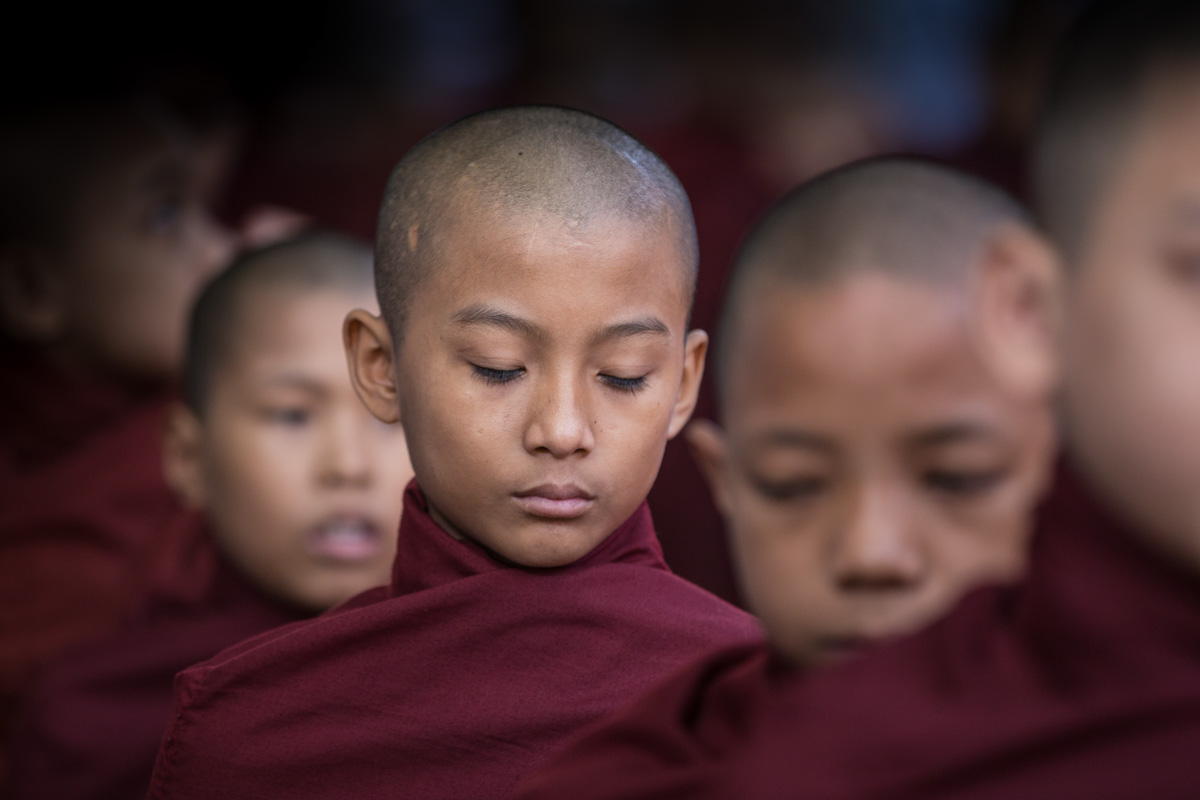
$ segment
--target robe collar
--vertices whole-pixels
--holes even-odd
[[[548,569],[514,567],[498,560],[485,548],[469,540],[456,540],[433,520],[429,513],[427,501],[414,478],[405,491],[396,558],[393,567],[389,596],[400,596],[450,583],[460,579],[502,570],[516,570],[532,574],[569,572],[609,563],[636,564],[669,571],[656,536],[648,505],[644,500],[630,517],[583,558],[566,566]]]

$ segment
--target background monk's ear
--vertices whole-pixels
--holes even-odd
[[[204,454],[203,427],[195,412],[180,403],[170,409],[164,441],[164,476],[168,485],[182,504],[191,510],[202,510],[208,502],[204,476]]]
[[[38,248],[31,245],[10,244],[0,248],[0,323],[9,334],[23,341],[47,342],[58,338],[62,333],[67,315],[65,282],[60,269]]]
[[[695,408],[703,375],[708,342],[707,333],[698,329],[689,332],[685,342],[684,368],[681,383],[668,430],[668,439],[674,438],[687,423]]]
[[[343,335],[351,381],[359,398],[372,414],[384,423],[393,423],[400,420],[399,400],[393,370],[395,353],[391,336],[384,319],[361,309],[356,309],[347,315],[343,329]]]
[[[728,516],[729,510],[728,490],[726,485],[727,475],[726,467],[727,449],[725,433],[716,423],[705,419],[696,419],[685,429],[685,437],[693,457],[704,475],[709,486],[715,504],[722,513]]]
[[[986,246],[979,278],[976,312],[976,335],[985,359],[1002,385],[1025,396],[1044,396],[1052,392],[1057,384],[1059,369],[1057,343],[1060,321],[1060,266],[1057,254],[1045,239],[1028,227],[1012,225],[1001,228]]]

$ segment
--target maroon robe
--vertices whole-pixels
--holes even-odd
[[[222,563],[206,596],[195,602],[152,602],[143,613],[112,635],[79,646],[52,664],[31,691],[14,732],[8,798],[38,800],[109,800],[145,797],[158,748],[173,709],[173,679],[177,673],[249,637],[310,615],[274,603],[249,585],[232,567]]]
[[[1068,476],[1043,510],[1029,577],[1019,586],[978,590],[945,619],[921,634],[882,645],[848,662],[806,677],[779,664],[762,648],[728,652],[691,668],[572,746],[515,795],[521,798],[850,798],[993,800],[1057,798],[1188,798],[1200,796],[1200,580],[1150,552],[1110,518]]]
[[[212,562],[203,553],[201,526],[173,498],[162,476],[162,447],[166,402],[164,395],[140,395],[93,380],[69,376],[26,354],[5,353],[0,400],[0,721],[6,725],[17,700],[44,664],[71,645],[111,630],[151,594],[194,595],[211,576]]]
[[[747,614],[671,573],[664,564],[645,503],[586,558],[559,569],[529,570],[502,565],[473,543],[456,541],[433,522],[415,482],[407,489],[392,584],[361,595],[330,614],[256,637],[180,674],[176,682],[176,716],[163,741],[149,795],[156,798],[301,797],[499,798],[570,735],[624,705],[682,665],[721,647],[762,636],[755,621]]]

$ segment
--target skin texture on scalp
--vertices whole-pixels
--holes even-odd
[[[526,106],[497,109],[472,115],[439,130],[413,148],[395,167],[387,184],[380,213],[376,249],[376,286],[381,308],[396,341],[400,343],[415,289],[441,264],[444,247],[464,209],[482,209],[522,222],[546,213],[576,227],[607,215],[633,222],[666,217],[684,253],[682,279],[690,302],[694,289],[698,257],[695,228],[687,196],[675,175],[657,155],[614,124],[580,111],[548,106]]]
[[[325,288],[357,293],[370,288],[373,278],[372,253],[368,246],[350,238],[331,233],[315,232],[243,254],[204,289],[192,311],[184,370],[185,399],[193,410],[202,416],[214,375],[240,339],[244,317],[256,310],[246,304],[252,288],[267,286],[319,290]]]
[[[909,281],[945,287],[966,287],[988,236],[1002,223],[1027,224],[1024,208],[996,188],[947,168],[906,159],[885,158],[859,162],[830,172],[793,191],[768,212],[743,245],[726,291],[717,346],[718,378],[726,376],[743,313],[754,305],[751,298],[774,282],[811,287],[831,284],[867,270]],[[718,392],[724,395],[723,379]]]

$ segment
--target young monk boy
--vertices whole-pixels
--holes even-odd
[[[984,329],[992,327],[1013,375],[1052,372],[1055,352],[1062,362],[1062,407],[1068,453],[1062,484],[1051,495],[1033,542],[1030,572],[1019,586],[976,593],[931,629],[804,680],[754,665],[715,677],[707,687],[705,719],[686,743],[643,734],[624,751],[639,754],[640,779],[605,797],[884,798],[1182,798],[1195,796],[1200,777],[1195,745],[1200,738],[1200,520],[1196,488],[1200,473],[1200,386],[1193,366],[1200,342],[1195,286],[1200,239],[1200,6],[1156,1],[1148,4],[1097,3],[1078,28],[1040,131],[1036,155],[1040,212],[1066,258],[1057,290],[1053,272],[1013,259],[993,270],[982,288]],[[576,785],[555,779],[542,784],[547,792]],[[1058,333],[1039,346],[1041,330]]]
[[[566,737],[617,708],[684,663],[714,649],[760,636],[753,618],[671,574],[662,561],[645,501],[667,441],[688,421],[702,372],[706,334],[686,329],[696,270],[695,236],[686,195],[669,169],[650,151],[614,125],[581,112],[551,107],[517,107],[470,116],[432,135],[403,158],[390,178],[379,220],[376,278],[382,316],[356,311],[347,318],[345,333],[353,380],[366,406],[384,422],[403,421],[416,478],[407,491],[391,585],[348,603],[332,614],[257,637],[179,675],[176,715],[164,738],[151,787],[152,797],[285,796],[304,797],[501,797]]]
[[[1023,570],[1035,503],[1047,481],[1054,443],[1051,408],[1045,388],[1012,381],[979,330],[978,284],[1001,260],[1046,257],[1020,208],[996,189],[943,167],[899,158],[855,163],[807,183],[781,201],[755,228],[738,258],[724,306],[718,364],[724,429],[700,420],[692,424],[689,437],[727,522],[745,596],[766,627],[771,644],[727,652],[687,670],[568,753],[536,780],[531,796],[616,796],[664,776],[638,767],[673,752],[695,775],[711,735],[728,736],[726,682],[823,665],[876,640],[925,627],[976,585],[1011,580]],[[649,734],[664,745],[642,752]]]
[[[403,487],[412,476],[400,426],[379,424],[360,403],[346,375],[340,327],[348,309],[373,305],[371,251],[354,241],[327,234],[314,234],[244,255],[205,289],[194,311],[186,365],[187,401],[174,409],[166,453],[167,477],[188,505],[203,510],[219,559],[205,595],[189,603],[156,603],[119,633],[74,650],[51,668],[32,693],[15,740],[9,798],[144,798],[162,733],[170,718],[174,674],[251,635],[319,612],[366,589],[387,583],[392,562]]]
[[[138,90],[123,90],[22,103],[8,100],[0,121],[0,378],[5,388],[0,395],[0,721],[43,663],[73,643],[108,630],[153,588],[189,586],[194,577],[179,554],[194,544],[194,529],[180,521],[181,510],[161,478],[161,438],[167,385],[175,379],[182,352],[186,313],[199,287],[231,254],[231,238],[209,213],[205,176],[196,142],[157,99]]]

